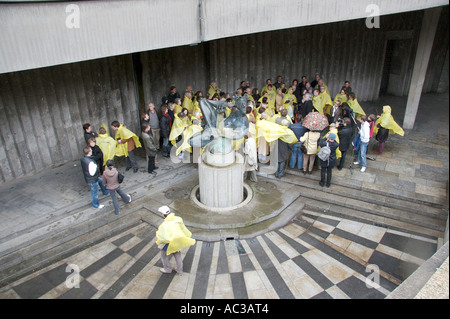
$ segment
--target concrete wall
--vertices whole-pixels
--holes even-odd
[[[87,121],[97,130],[102,122],[109,125],[115,118],[133,130],[137,129],[138,116],[131,62],[131,56],[127,55],[40,69],[4,74],[0,74],[0,117],[2,121],[0,128],[0,181],[8,181],[18,177],[35,173],[43,169],[80,158],[85,145],[82,126]]]
[[[32,1],[25,3],[12,0],[11,3],[0,3],[0,37],[2,44],[0,48],[0,73],[5,73],[124,54],[198,43],[223,38],[269,31],[364,18],[372,14],[387,15],[447,5],[449,0],[347,0],[343,6],[341,0],[285,0],[281,3],[273,0],[246,0],[240,1],[218,0],[146,0]],[[377,5],[378,11],[367,7],[373,4]]]
[[[414,41],[420,31],[422,11],[381,17],[381,29],[366,29],[365,19],[253,34],[210,41],[191,46],[181,46],[24,71],[0,74],[0,173],[0,181],[4,182],[35,173],[46,168],[80,158],[84,144],[82,124],[89,121],[96,130],[103,122],[108,124],[116,119],[124,123],[135,132],[139,132],[139,110],[143,111],[150,100],[160,106],[161,97],[167,94],[170,86],[175,84],[182,93],[187,85],[192,85],[194,89],[206,91],[211,80],[217,80],[223,90],[232,92],[238,87],[241,80],[249,80],[251,86],[261,88],[268,77],[273,79],[280,74],[287,83],[305,74],[311,79],[317,71],[322,74],[333,96],[346,79],[350,81],[361,102],[378,98],[386,41],[391,32],[409,35]],[[440,78],[445,78],[443,65],[448,65],[448,36],[443,38],[433,50],[432,57],[444,53],[447,57],[431,59],[429,71],[434,73],[427,78],[426,86],[432,93],[442,87]],[[448,28],[448,15],[437,29]],[[414,60],[415,50],[413,46],[409,59]],[[448,7],[442,12],[448,14]]]

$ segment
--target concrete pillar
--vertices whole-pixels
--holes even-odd
[[[438,6],[438,8],[429,9],[425,11],[423,19],[416,56],[414,66],[409,92],[403,125],[403,129],[413,129],[418,109],[424,83],[428,65],[440,16],[442,8]]]

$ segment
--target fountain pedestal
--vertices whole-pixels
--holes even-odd
[[[214,154],[208,146],[202,155],[198,165],[199,173],[199,182],[200,202],[205,205],[212,208],[229,208],[240,204],[244,199],[244,183],[243,178],[244,168],[242,155],[238,154],[233,150],[225,154],[221,153]]]

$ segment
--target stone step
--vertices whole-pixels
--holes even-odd
[[[394,207],[406,207],[419,213],[423,211],[424,205],[431,213],[438,215],[445,215],[446,219],[448,209],[448,205],[447,201],[440,200],[423,194],[399,191],[396,187],[388,187],[385,185],[380,189],[373,187],[369,188],[366,184],[357,181],[339,177],[333,177],[332,185],[340,186],[343,188],[336,188],[337,193],[343,189],[347,191],[341,193],[347,197],[359,198],[363,197],[378,201]],[[318,182],[320,179],[320,171],[315,171],[315,174],[311,175],[305,175],[300,171],[296,169],[287,169],[286,172],[291,175],[302,177],[298,182],[305,186],[311,186],[319,188]],[[376,174],[382,174],[382,171],[377,171]],[[351,190],[350,193],[346,190]]]
[[[361,190],[349,189],[345,186],[334,184],[329,188],[322,188],[318,183],[318,179],[309,177],[300,176],[292,174],[288,174],[283,180],[301,187],[301,196],[307,206],[333,212],[343,216],[347,215],[356,218],[358,217],[367,220],[373,220],[379,223],[427,233],[438,237],[442,237],[445,230],[446,222],[446,213],[440,211],[439,209],[422,205],[423,210],[420,210],[420,205],[416,203],[411,203],[391,197],[389,193],[386,194],[384,202],[381,197]],[[430,209],[430,215],[426,210]],[[269,175],[268,178],[275,178]]]
[[[97,209],[92,208],[91,203],[81,199],[80,202],[73,203],[66,208],[62,209],[63,212],[55,212],[55,217],[46,221],[13,233],[0,239],[0,258],[4,255],[14,250],[19,249],[59,231],[73,226],[74,224],[97,218],[112,213],[104,211],[107,208]],[[149,180],[126,188],[127,193],[131,194],[133,203],[146,197],[154,191],[167,187],[178,180],[196,173],[190,165],[183,165],[167,173],[163,176],[158,176]],[[112,208],[112,201],[109,195],[105,196],[99,193],[99,202],[104,205]]]

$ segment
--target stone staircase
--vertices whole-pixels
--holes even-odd
[[[333,177],[331,188],[319,186],[318,182],[320,178],[317,171],[312,175],[305,175],[297,169],[288,169],[283,181],[299,186],[301,190],[300,197],[306,208],[352,219],[360,219],[381,226],[405,230],[443,239],[448,215],[448,205],[440,203],[433,198],[414,194],[416,196],[407,196],[387,187],[381,190],[376,190],[353,183],[349,180]],[[276,178],[269,174],[267,178]]]

